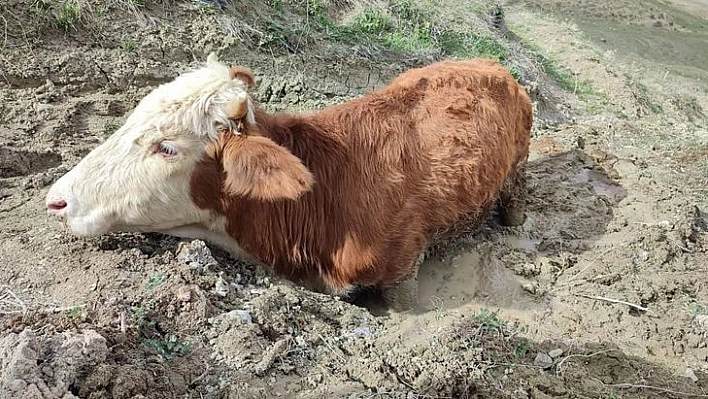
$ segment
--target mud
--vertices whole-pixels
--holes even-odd
[[[0,156],[0,397],[25,398],[347,398],[488,397],[527,398],[688,397],[708,394],[708,321],[708,224],[704,150],[708,141],[702,100],[685,96],[705,89],[705,81],[653,72],[655,60],[637,67],[633,55],[609,54],[570,23],[547,16],[562,6],[546,1],[543,10],[504,3],[505,25],[525,41],[556,52],[552,56],[595,88],[587,97],[564,90],[535,64],[526,46],[512,42],[522,79],[536,102],[537,117],[528,169],[528,221],[521,227],[502,228],[493,215],[473,232],[450,242],[444,251],[431,253],[419,273],[421,304],[411,312],[395,314],[382,307],[374,292],[352,302],[308,291],[270,274],[257,265],[235,260],[211,244],[153,234],[118,234],[79,240],[43,213],[43,199],[48,186],[121,125],[139,99],[157,85],[202,62],[210,51],[253,70],[257,79],[256,97],[268,110],[306,110],[346,101],[382,84],[406,68],[431,61],[319,40],[261,45],[269,39],[257,22],[268,12],[265,3],[245,1],[239,9],[208,10],[187,4],[150,3],[143,9],[85,2],[81,21],[65,34],[26,2],[12,0],[0,6],[8,33],[2,37]],[[645,22],[660,10],[672,31],[703,33],[680,11],[648,8],[628,0],[611,6],[578,8],[592,19],[615,7],[614,22],[667,30]],[[501,41],[517,37],[497,31]]]

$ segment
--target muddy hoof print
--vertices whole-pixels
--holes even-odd
[[[502,212],[501,217],[501,223],[506,226],[514,227],[523,225],[526,221],[526,217],[525,212],[518,210],[511,210],[506,212]]]
[[[5,148],[0,148],[0,178],[10,178],[37,174],[58,166],[62,164],[62,157],[58,154],[51,152],[41,152],[21,150]]]
[[[408,278],[397,283],[396,285],[383,289],[383,296],[390,310],[394,312],[399,313],[411,310],[418,305],[418,283],[417,278]]]

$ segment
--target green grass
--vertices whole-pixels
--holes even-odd
[[[64,0],[54,15],[56,21],[59,27],[66,31],[72,29],[76,29],[76,25],[79,21],[81,17],[81,6],[77,0]],[[43,3],[45,2],[36,1],[35,3]]]
[[[123,40],[121,47],[122,49],[125,53],[134,53],[136,50],[137,44],[134,38],[129,37]]]

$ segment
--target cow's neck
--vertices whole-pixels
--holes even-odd
[[[243,250],[255,257],[280,269],[277,265],[284,265],[280,272],[291,271],[290,266],[310,264],[310,260],[320,258],[326,247],[332,245],[324,233],[334,225],[331,220],[341,214],[341,209],[330,209],[338,203],[327,198],[340,187],[346,160],[345,145],[342,138],[328,126],[323,126],[311,117],[280,114],[270,115],[262,111],[257,113],[256,119],[261,134],[286,148],[302,160],[306,167],[315,175],[316,183],[312,190],[296,200],[267,201],[246,199],[241,197],[227,200],[225,212],[227,217],[226,232],[235,239]],[[323,268],[328,265],[316,265]]]

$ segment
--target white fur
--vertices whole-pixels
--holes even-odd
[[[229,68],[217,60],[216,55],[211,53],[204,67],[180,75],[173,81],[157,87],[141,101],[122,127],[85,157],[69,172],[58,180],[47,193],[47,204],[63,199],[68,204],[64,209],[50,212],[64,218],[71,231],[78,235],[95,235],[119,231],[154,231],[183,236],[193,234],[221,245],[239,253],[238,246],[224,231],[222,216],[197,208],[190,196],[190,178],[196,164],[201,158],[209,141],[217,138],[219,128],[236,128],[226,114],[225,105],[234,98],[246,98],[248,102],[247,121],[255,123],[252,103],[247,93],[247,83],[230,77]],[[175,159],[167,159],[153,151],[162,140],[168,140],[179,152]]]

